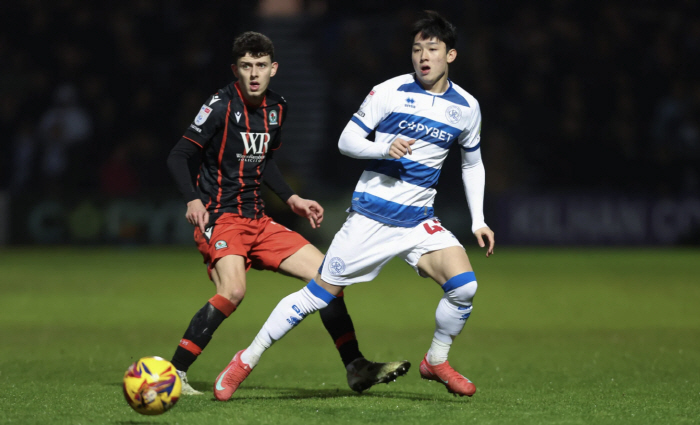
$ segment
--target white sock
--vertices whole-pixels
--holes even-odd
[[[280,339],[298,324],[307,316],[326,306],[335,297],[317,284],[313,279],[309,284],[300,290],[287,296],[279,302],[252,343],[241,356],[241,360],[252,368],[258,364],[261,356],[272,344]]]
[[[450,343],[445,343],[435,338],[433,338],[431,346],[427,354],[427,360],[429,364],[433,365],[437,365],[443,363],[447,361],[448,355],[451,345],[451,340]]]
[[[436,365],[446,361],[454,338],[460,334],[472,310],[472,300],[475,293],[477,285],[475,280],[470,283],[460,286],[445,293],[441,299],[436,310],[436,327],[433,340],[427,356],[428,362],[432,365]]]

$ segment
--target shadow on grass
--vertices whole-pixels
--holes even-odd
[[[396,391],[376,393],[369,391],[361,393],[357,393],[351,390],[331,389],[308,389],[296,387],[288,387],[262,386],[258,385],[253,387],[242,388],[232,397],[231,401],[240,400],[289,400],[312,399],[350,398],[391,399],[400,399],[418,401],[453,402],[453,397],[447,398],[442,395],[426,395],[403,391]],[[263,396],[254,394],[254,390],[262,390],[274,392],[273,394]],[[212,400],[217,401],[213,397]]]
[[[253,387],[242,387],[230,401],[241,400],[272,400],[327,399],[346,397],[357,398],[392,399],[400,399],[416,401],[432,401],[436,402],[451,403],[463,397],[445,397],[446,394],[442,394],[426,395],[403,391],[397,391],[374,393],[370,390],[362,393],[357,393],[348,389],[310,389],[295,387],[287,387],[265,386],[257,385]],[[205,392],[212,391],[212,385],[205,382],[197,381],[189,383],[196,389]],[[252,394],[256,390],[263,390],[276,393],[275,394],[260,396]],[[119,422],[125,424],[142,424],[151,422]],[[213,396],[209,399],[219,402]],[[117,385],[121,386],[121,384],[110,383],[109,385]],[[465,402],[469,398],[464,398]]]

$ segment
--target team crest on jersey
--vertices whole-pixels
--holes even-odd
[[[194,121],[194,123],[198,126],[200,126],[205,123],[209,116],[212,110],[213,109],[206,105],[203,105],[200,110]]]
[[[337,257],[334,257],[330,260],[329,265],[329,270],[332,275],[337,276],[342,274],[345,270],[345,264],[341,258]]]
[[[458,107],[453,105],[449,107],[448,107],[446,111],[446,117],[448,121],[454,124],[456,124],[460,121],[462,114],[461,109]]]
[[[215,243],[215,249],[218,250],[225,248],[227,248],[227,244],[225,241],[221,240],[220,240]]]
[[[271,110],[268,115],[268,120],[270,125],[277,125],[278,123],[278,115],[277,111],[273,110]]]

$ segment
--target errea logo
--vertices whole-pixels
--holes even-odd
[[[411,108],[415,109],[416,108],[415,104],[415,100],[412,98],[410,97],[406,99],[405,107]]]

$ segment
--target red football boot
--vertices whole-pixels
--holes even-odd
[[[427,362],[427,353],[420,365],[420,373],[422,378],[428,380],[433,380],[442,383],[447,389],[449,393],[461,396],[467,396],[471,397],[476,391],[475,385],[467,378],[457,372],[450,366],[448,361],[434,366]]]
[[[214,387],[214,394],[217,399],[221,401],[229,400],[242,382],[246,379],[252,370],[252,368],[247,364],[243,363],[240,357],[245,350],[240,350],[233,358],[226,368],[217,377]]]

